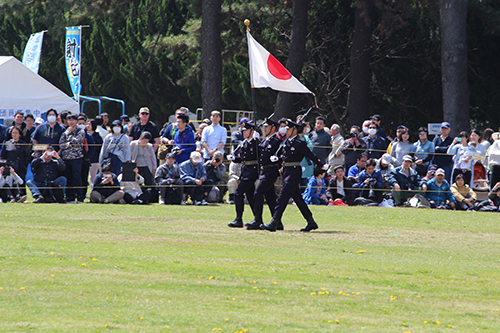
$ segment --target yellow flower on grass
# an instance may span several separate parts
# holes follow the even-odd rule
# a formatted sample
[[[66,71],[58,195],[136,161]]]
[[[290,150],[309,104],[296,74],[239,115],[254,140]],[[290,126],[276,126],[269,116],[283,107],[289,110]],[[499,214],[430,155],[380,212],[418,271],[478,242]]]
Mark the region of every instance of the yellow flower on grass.
[[[494,311],[499,311],[499,309],[497,308],[495,309],[492,310]]]
[[[363,250],[359,250],[356,252],[357,254],[361,253],[365,253],[367,251]]]
[[[140,316],[140,317],[137,318],[141,320],[145,317]]]
[[[51,252],[50,255],[54,255],[54,252]]]
[[[213,331],[222,331],[222,328],[213,328],[212,332]]]
[[[310,295],[316,295],[316,292],[311,292]]]
[[[448,324],[447,327],[452,328],[453,325],[452,324]]]
[[[209,279],[210,280],[214,278],[214,276],[210,276]]]
[[[424,324],[427,324],[429,322],[427,321],[423,321]]]
[[[322,295],[326,293],[322,291],[321,291],[317,293],[320,295]]]
[[[225,322],[229,321],[229,318],[225,318],[224,320]]]
[[[390,299],[390,301],[392,301],[398,298],[396,297],[398,296],[391,296]]]
[[[439,325],[442,323],[439,321],[435,321],[436,324]]]
[[[0,290],[3,290],[3,287],[0,287]]]
[[[341,322],[337,319],[335,319],[335,323],[339,324]]]
[[[165,328],[169,328],[169,326],[167,325],[165,325]]]
[[[107,328],[109,326],[106,324],[102,325]]]
[[[21,287],[20,290],[25,290],[25,287]]]
[[[82,263],[81,266],[85,267],[88,266],[84,263]]]
[[[116,314],[114,314],[114,317],[117,318],[119,316]]]

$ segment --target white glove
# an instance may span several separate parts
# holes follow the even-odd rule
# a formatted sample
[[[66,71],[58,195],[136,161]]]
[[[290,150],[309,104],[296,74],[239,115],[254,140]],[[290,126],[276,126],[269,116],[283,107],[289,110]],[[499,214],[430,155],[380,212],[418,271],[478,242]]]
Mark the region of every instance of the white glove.
[[[273,156],[270,157],[270,161],[274,163],[278,161],[280,159],[278,157],[273,155]]]
[[[253,138],[258,139],[260,138],[260,134],[256,131],[254,131]]]
[[[327,163],[323,165],[325,166],[322,167],[323,170],[328,170],[329,166],[329,164]]]
[[[227,159],[230,161],[233,161],[235,159],[234,155],[227,155]]]
[[[303,173],[306,169],[303,165],[302,170]]]

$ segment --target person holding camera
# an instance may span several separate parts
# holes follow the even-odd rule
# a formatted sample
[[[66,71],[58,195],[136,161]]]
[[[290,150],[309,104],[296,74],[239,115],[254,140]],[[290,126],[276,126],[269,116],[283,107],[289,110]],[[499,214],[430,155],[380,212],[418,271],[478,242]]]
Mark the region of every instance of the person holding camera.
[[[184,182],[180,178],[180,170],[178,164],[175,163],[176,153],[171,152],[166,155],[166,163],[158,167],[155,174],[155,182],[159,187],[160,197],[159,204],[177,204],[186,205],[183,199],[184,187]]]
[[[212,189],[212,193],[214,190],[218,193],[213,199],[211,194],[207,198],[207,202],[216,202],[220,203],[225,194],[227,190],[227,181],[223,179],[227,179],[226,172],[226,167],[223,162],[223,155],[220,151],[216,151],[213,156],[211,160],[205,162],[204,165],[207,175],[207,179],[212,180],[215,186]]]
[[[27,196],[20,193],[18,186],[24,183],[22,178],[17,174],[12,166],[5,165],[0,168],[0,197],[3,203],[11,202],[12,203],[22,203],[26,200]]]
[[[388,176],[387,181],[391,186],[392,190],[392,194],[396,206],[400,206],[403,202],[417,194],[421,194],[427,190],[427,184],[421,180],[417,172],[412,167],[413,159],[409,154],[402,157],[402,165],[394,169]]]
[[[382,201],[382,192],[384,185],[383,179],[380,171],[375,169],[376,163],[376,159],[370,158],[366,163],[366,168],[359,174],[357,183],[352,186],[361,190],[359,196],[372,201],[378,204]]]
[[[352,166],[356,164],[361,155],[366,149],[366,144],[364,140],[360,140],[360,129],[358,125],[353,125],[350,130],[350,132],[346,139],[343,142],[336,152],[336,157],[339,158],[344,154],[344,171],[347,173]]]
[[[112,173],[112,168],[110,164],[105,164],[102,168],[101,172],[97,174],[93,182],[93,189],[90,196],[91,202],[96,203],[113,203],[117,202],[124,197],[124,193],[121,189],[116,174]]]
[[[65,171],[66,166],[64,161],[60,157],[57,151],[56,152],[52,146],[47,146],[45,152],[39,157],[33,160],[31,166],[33,174],[33,180],[28,180],[27,185],[30,189],[34,199],[33,203],[46,203],[54,201],[55,197],[56,196],[50,195],[51,189],[53,193],[55,189],[61,188],[61,197],[58,201],[63,202],[66,190],[67,180],[65,176],[59,176],[59,174]],[[45,193],[46,199],[42,194],[42,189]]]

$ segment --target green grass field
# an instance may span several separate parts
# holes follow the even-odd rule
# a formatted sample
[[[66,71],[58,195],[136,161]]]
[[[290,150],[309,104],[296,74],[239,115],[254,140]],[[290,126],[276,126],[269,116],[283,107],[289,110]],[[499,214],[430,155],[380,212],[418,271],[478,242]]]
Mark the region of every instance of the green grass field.
[[[240,332],[500,332],[500,237],[499,215],[492,213],[455,212],[432,210],[338,207],[312,207],[319,230],[306,234],[297,231],[306,224],[296,207],[290,205],[284,215],[285,232],[233,230],[225,225],[234,218],[234,207],[230,205],[198,207],[194,206],[58,205],[2,204],[0,216],[0,332],[11,332]],[[247,206],[246,223],[250,219]]]

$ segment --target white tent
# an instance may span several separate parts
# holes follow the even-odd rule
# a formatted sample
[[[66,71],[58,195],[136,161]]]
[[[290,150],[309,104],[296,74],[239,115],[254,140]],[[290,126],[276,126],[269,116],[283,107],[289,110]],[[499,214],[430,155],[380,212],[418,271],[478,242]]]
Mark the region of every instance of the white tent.
[[[8,56],[0,56],[0,120],[13,119],[15,112],[20,111],[33,114],[35,118],[46,112],[48,109],[53,108],[59,112],[67,109],[73,113],[79,113],[79,104],[39,75],[33,72],[25,66],[16,58]]]

